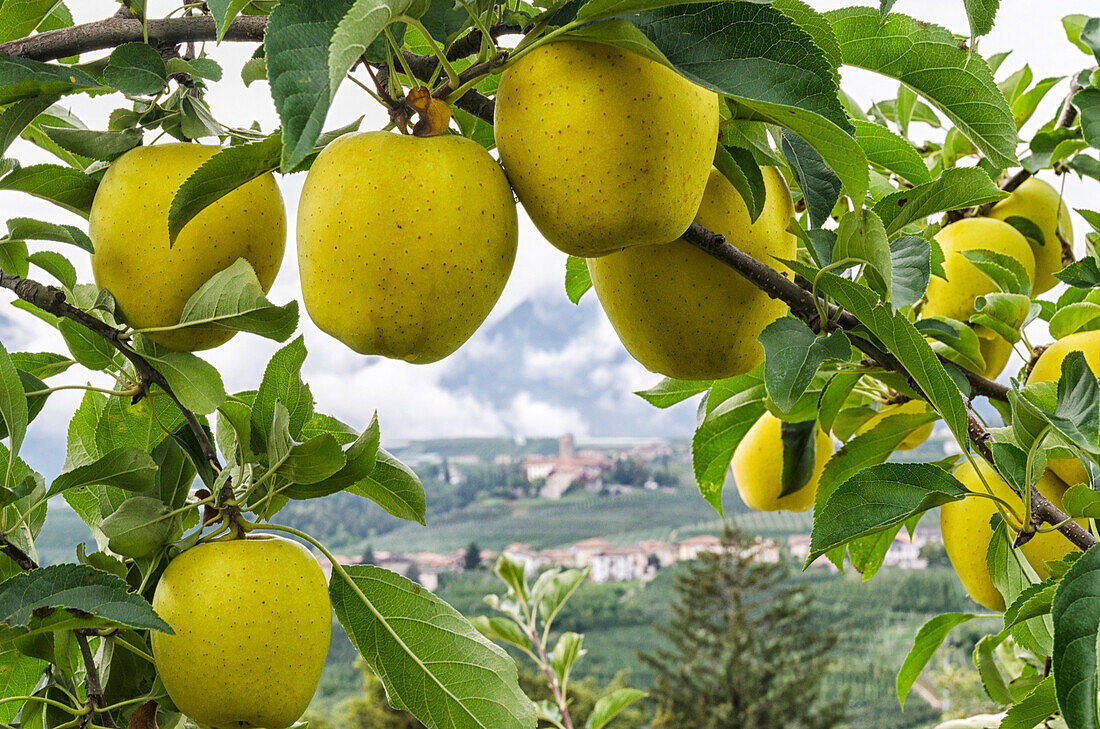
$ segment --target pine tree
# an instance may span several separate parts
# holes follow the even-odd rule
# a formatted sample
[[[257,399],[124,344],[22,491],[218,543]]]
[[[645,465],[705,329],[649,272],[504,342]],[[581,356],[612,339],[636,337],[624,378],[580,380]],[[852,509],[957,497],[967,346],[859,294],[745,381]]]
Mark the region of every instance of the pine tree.
[[[721,553],[704,554],[677,578],[671,623],[658,627],[671,646],[640,658],[656,672],[650,695],[657,707],[654,729],[742,729],[746,727],[783,727],[787,729],[830,729],[842,720],[844,701],[822,697],[821,682],[830,665],[830,655],[837,639],[833,631],[822,631],[811,626],[811,597],[805,586],[795,587],[788,582],[789,568],[785,563],[753,562],[750,538],[727,525]]]
[[[472,540],[463,554],[463,567],[465,571],[470,571],[479,569],[481,565],[481,551],[476,542]]]

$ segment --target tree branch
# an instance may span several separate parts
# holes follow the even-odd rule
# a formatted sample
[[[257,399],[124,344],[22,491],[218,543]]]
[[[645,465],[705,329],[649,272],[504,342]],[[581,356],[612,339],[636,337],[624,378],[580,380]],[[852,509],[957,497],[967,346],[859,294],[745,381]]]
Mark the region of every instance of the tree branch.
[[[7,534],[0,534],[0,551],[11,559],[24,571],[30,571],[39,567],[36,561],[32,558],[21,548],[12,542]]]
[[[15,56],[40,61],[55,60],[92,51],[110,49],[129,42],[142,42],[144,38],[142,23],[137,18],[112,18],[41,33],[0,45],[0,54]],[[149,43],[156,46],[216,40],[215,20],[208,16],[191,16],[182,18],[156,19],[147,21]],[[268,19],[263,16],[241,16],[230,24],[223,38],[227,41],[261,42]]]
[[[446,52],[446,57],[452,62],[480,52],[483,35],[482,31],[476,28],[453,42]],[[521,33],[523,29],[519,25],[502,23],[489,27],[490,36],[495,40],[501,36]]]
[[[816,331],[822,332],[822,323],[813,302],[813,295],[775,270],[733,246],[719,234],[693,223],[683,236],[684,240],[726,264],[771,297],[787,304],[792,312]],[[1067,522],[1058,528],[1075,545],[1084,550],[1098,543],[1092,535],[1074,522],[1036,489],[1032,488],[1031,500],[1034,515],[1051,524]],[[906,376],[915,390],[927,399],[925,394],[896,357],[880,350],[867,340],[849,333],[850,341],[879,365]],[[978,451],[989,462],[994,463],[989,446],[992,436],[974,412],[967,401],[968,435]],[[854,329],[860,322],[849,313],[829,304],[829,319],[845,330]],[[977,382],[990,388],[1004,388],[971,372]],[[1028,539],[1026,530],[1022,536]]]
[[[80,717],[82,727],[87,726],[90,722],[94,713],[104,721],[106,726],[112,729],[118,729],[117,725],[109,712],[103,710],[106,706],[99,674],[88,640],[86,630],[79,629],[74,631],[82,656],[86,672],[85,680],[89,707],[94,711]]]
[[[200,446],[204,456],[215,466],[219,465],[217,453],[206,432],[196,415],[182,404],[163,375],[144,358],[128,346],[122,338],[123,331],[113,327],[67,302],[65,293],[60,289],[0,271],[0,288],[10,289],[21,299],[52,315],[77,322],[105,340],[133,365],[143,392],[147,392],[149,384],[156,384],[176,404]],[[140,400],[140,394],[134,397]]]

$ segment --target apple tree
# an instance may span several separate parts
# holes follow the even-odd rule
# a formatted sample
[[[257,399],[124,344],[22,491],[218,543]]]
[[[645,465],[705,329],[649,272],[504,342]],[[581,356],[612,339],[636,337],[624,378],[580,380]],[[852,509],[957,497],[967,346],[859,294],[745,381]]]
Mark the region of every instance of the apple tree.
[[[872,579],[899,531],[938,515],[951,561],[972,598],[991,612],[942,614],[921,628],[896,680],[901,702],[951,628],[973,619],[989,627],[973,658],[1006,728],[1031,729],[1055,717],[1072,729],[1098,727],[1098,704],[1100,408],[1099,212],[1077,211],[1091,229],[1079,246],[1053,179],[1100,179],[1100,18],[1066,17],[1067,39],[1088,56],[1064,81],[1006,69],[1007,54],[980,54],[998,3],[964,2],[971,26],[965,38],[881,4],[820,12],[801,0],[515,0],[206,0],[157,16],[140,0],[123,2],[113,17],[77,25],[61,0],[0,0],[0,190],[37,196],[88,222],[13,217],[0,244],[0,286],[14,293],[12,318],[38,317],[56,330],[56,352],[0,351],[3,482],[0,487],[0,723],[22,727],[183,726],[287,726],[298,720],[314,689],[327,644],[329,605],[394,705],[438,729],[568,726],[568,710],[534,704],[520,691],[515,662],[500,648],[549,623],[578,573],[553,573],[528,585],[521,566],[502,566],[512,590],[506,621],[473,623],[415,583],[373,565],[344,566],[314,537],[271,521],[288,502],[350,491],[402,519],[424,522],[426,497],[417,476],[384,449],[378,419],[352,427],[318,411],[301,371],[306,356],[297,303],[266,298],[284,252],[287,209],[295,215],[304,307],[318,327],[358,352],[428,363],[453,353],[490,313],[513,266],[518,235],[516,198],[548,242],[567,253],[566,294],[576,302],[591,287],[630,354],[665,379],[640,395],[659,408],[702,395],[691,455],[701,495],[720,512],[731,464],[742,499],[756,509],[814,509],[809,561],[826,558]],[[65,469],[49,482],[19,455],[30,425],[53,392],[85,391],[69,425]],[[202,352],[237,334],[284,342],[246,391],[230,393]],[[78,549],[71,562],[40,567],[34,546],[53,498],[64,498],[91,529],[99,550]],[[206,95],[229,73],[268,85],[278,116],[235,129]],[[337,90],[353,84],[387,110],[384,130],[325,124]],[[839,87],[841,66],[862,68],[898,81],[897,96],[862,108]],[[958,455],[923,464],[890,461],[892,453],[917,446],[937,422],[957,441]],[[78,116],[90,97],[116,103],[104,128],[90,129]],[[302,200],[282,202],[272,176],[308,172]],[[546,628],[537,660],[552,682],[567,680]],[[1069,94],[1028,139],[1019,136],[1049,94]],[[256,48],[242,68],[224,68],[218,54],[230,42]],[[333,565],[328,582],[288,537],[307,543]],[[30,144],[57,159],[30,165],[5,154]],[[80,280],[73,260],[90,255],[94,281]],[[998,383],[1013,350],[1028,364]]]

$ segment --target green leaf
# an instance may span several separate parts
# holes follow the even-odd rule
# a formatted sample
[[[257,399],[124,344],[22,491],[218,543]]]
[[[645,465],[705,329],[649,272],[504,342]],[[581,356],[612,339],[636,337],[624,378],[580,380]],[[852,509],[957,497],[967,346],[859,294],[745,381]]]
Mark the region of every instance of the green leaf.
[[[22,654],[13,648],[0,651],[0,696],[9,697],[25,696],[33,693],[47,665],[47,661]],[[13,722],[22,707],[19,702],[10,702],[0,706],[0,722],[9,723]],[[25,720],[23,725],[28,725]]]
[[[321,131],[334,94],[330,86],[329,63],[330,45],[338,25],[353,5],[353,0],[333,0],[319,3],[312,0],[283,0],[272,11],[265,34],[264,46],[271,91],[283,128],[282,169],[293,170],[313,151],[313,146]]]
[[[744,200],[749,211],[751,222],[755,222],[763,211],[765,203],[766,189],[760,167],[749,150],[737,147],[730,147],[719,145],[716,149],[714,165],[735,188]]]
[[[231,23],[241,11],[249,4],[250,0],[208,0],[207,4],[215,20],[216,28],[216,37],[219,42],[223,39],[227,29]]]
[[[110,397],[95,425],[95,442],[100,454],[125,446],[131,446],[147,453],[185,422],[177,406],[167,397],[144,398],[136,404],[131,404],[126,398]]]
[[[516,664],[510,656],[483,637],[461,614],[426,590],[403,577],[374,566],[358,565],[344,568],[350,580],[335,572],[329,586],[334,609],[349,638],[384,684],[391,704],[414,714],[431,729],[529,729],[536,724],[533,703],[519,690]]]
[[[60,253],[53,251],[38,251],[26,257],[28,262],[35,265],[53,276],[66,288],[71,290],[76,286],[77,276],[75,268],[71,262]]]
[[[170,626],[157,616],[147,601],[139,595],[128,592],[128,584],[117,576],[79,564],[60,564],[40,568],[16,576],[0,584],[0,623],[5,627],[0,636],[7,638],[46,631],[82,627],[123,627],[172,633]]]
[[[1100,148],[1100,89],[1089,88],[1078,92],[1073,99],[1073,104],[1079,109],[1081,118],[1081,130],[1085,140],[1091,147]]]
[[[0,414],[9,438],[11,457],[7,458],[7,467],[2,483],[6,487],[13,485],[12,478],[11,465],[21,446],[26,433],[29,420],[28,405],[23,385],[6,349],[0,343]]]
[[[707,390],[711,386],[711,381],[682,381],[665,377],[658,384],[647,390],[634,392],[652,406],[663,409],[670,407]]]
[[[45,18],[51,14],[59,3],[59,0],[9,0],[0,3],[0,43],[15,40],[29,35],[36,30]]]
[[[1100,492],[1095,491],[1087,484],[1075,484],[1069,488],[1063,496],[1063,509],[1069,516],[1076,517],[1100,518]]]
[[[47,496],[53,496],[70,489],[91,484],[111,486],[128,491],[146,491],[152,488],[157,469],[157,465],[148,453],[132,447],[122,447],[113,450],[91,463],[79,466],[58,476],[51,485]]]
[[[769,396],[781,410],[788,411],[804,393],[820,367],[826,360],[833,359],[847,361],[851,356],[851,345],[843,331],[837,330],[831,334],[819,337],[802,322],[791,317],[782,317],[767,326],[760,335],[759,340],[765,351],[764,382]]]
[[[134,349],[153,364],[155,368],[164,376],[172,390],[186,408],[201,415],[212,414],[225,401],[226,395],[221,376],[214,366],[190,352],[176,352],[159,345],[146,337],[140,335],[135,337]]]
[[[1058,704],[1056,695],[1055,676],[1051,675],[1046,677],[1024,698],[1018,701],[1010,707],[1000,725],[999,729],[1034,729],[1045,724],[1047,719],[1058,711]]]
[[[1090,369],[1083,352],[1075,350],[1066,356],[1061,365],[1061,374],[1058,382],[1057,403],[1053,413],[1046,413],[1046,417],[1058,432],[1076,445],[1093,454],[1100,453],[1100,391],[1096,376]]]
[[[1057,340],[1076,332],[1096,329],[1100,318],[1100,304],[1093,303],[1088,301],[1083,301],[1059,307],[1048,323],[1052,337]]]
[[[812,478],[817,459],[816,448],[817,423],[815,419],[799,422],[781,422],[782,461],[780,499],[802,489]]]
[[[996,13],[998,9],[1000,0],[964,0],[964,2],[970,25],[972,38],[976,38],[987,34],[992,30]]]
[[[559,683],[564,685],[568,680],[571,671],[576,662],[588,652],[582,647],[584,636],[573,632],[565,632],[560,635],[549,657],[549,664]]]
[[[1073,263],[1054,274],[1058,279],[1074,287],[1083,288],[1092,288],[1100,285],[1100,267],[1097,263],[1096,259],[1089,257]]]
[[[1011,606],[1039,580],[1019,549],[1013,548],[1012,541],[1002,521],[996,516],[997,522],[986,553],[986,567],[993,585],[1002,596],[1005,604]],[[1005,635],[1011,634],[1023,647],[1039,655],[1048,656],[1052,649],[1052,624],[1048,615],[1017,622]],[[996,685],[997,674],[987,668],[986,673],[995,680],[991,695],[1000,691],[1000,687]]]
[[[648,695],[643,691],[632,688],[619,688],[600,698],[596,703],[585,725],[585,729],[601,729],[625,708]]]
[[[914,304],[924,296],[930,279],[931,271],[931,243],[921,236],[901,236],[890,242],[892,283],[891,288],[891,303],[895,309]]]
[[[166,64],[168,76],[183,72],[195,78],[207,79],[216,82],[221,80],[223,73],[221,66],[211,58],[203,57],[186,60],[177,57],[168,59]]]
[[[886,463],[866,468],[839,485],[824,503],[824,508],[815,511],[811,539],[811,548],[806,564],[834,548],[854,539],[899,525],[919,513],[965,497],[968,492],[953,475],[935,465],[922,463]]]
[[[1026,269],[1017,259],[1002,253],[985,249],[969,249],[960,252],[968,261],[981,271],[1003,292],[1013,294],[1026,294],[1030,292],[1031,286],[1031,280]]]
[[[789,129],[811,145],[843,182],[845,190],[855,199],[862,199],[869,180],[865,155],[850,134],[852,128],[838,96],[834,70],[811,36],[776,8],[751,2],[698,2],[658,8],[659,0],[609,0],[584,6],[593,19],[633,11],[627,19],[639,28],[681,74],[701,85],[732,98],[764,119]]]
[[[134,497],[128,499],[114,512],[102,520],[100,528],[108,540],[109,549],[114,552],[125,557],[138,558],[149,557],[169,542],[173,528],[173,519],[169,516],[172,512],[160,499],[149,497]]]
[[[334,476],[346,463],[344,452],[334,437],[328,433],[323,433],[309,439],[302,443],[292,445],[286,458],[277,470],[279,475],[297,484],[314,484]]]
[[[264,441],[274,419],[276,403],[280,403],[287,409],[289,417],[289,434],[296,439],[313,412],[313,398],[309,388],[301,379],[301,368],[306,356],[304,337],[300,336],[289,344],[277,351],[268,363],[251,411],[252,437],[257,450],[266,450]]]
[[[526,650],[531,648],[531,640],[514,621],[508,618],[500,617],[474,616],[470,618],[470,622],[483,635],[491,640],[501,641],[515,645]]]
[[[45,135],[62,148],[81,156],[96,160],[112,160],[142,143],[142,130],[136,128],[114,131],[93,130],[62,127],[43,126],[39,127]]]
[[[332,36],[329,48],[328,67],[330,90],[330,96],[334,96],[341,82],[359,58],[363,57],[382,32],[384,28],[398,17],[407,13],[416,4],[416,0],[355,0],[338,24]]]
[[[931,174],[920,155],[910,142],[881,125],[869,122],[854,121],[857,141],[866,154],[869,162],[882,167],[914,185],[919,185],[931,182]]]
[[[315,415],[303,430],[303,437],[312,438],[325,434],[335,438],[338,443],[349,441],[342,451],[343,465],[334,474],[312,484],[294,483],[281,492],[288,497],[294,499],[316,498],[349,488],[357,482],[371,478],[376,466],[380,435],[377,414],[373,418],[368,428],[356,437],[353,430],[349,433],[343,432],[343,424],[332,419],[332,423],[341,427],[340,431],[326,429],[319,432],[312,426],[319,418]],[[414,495],[410,502],[402,502],[403,495],[398,495],[396,487],[390,494],[382,490],[387,500],[396,499],[396,503],[410,508],[408,513],[416,513],[413,502],[420,503]],[[408,485],[406,480],[394,479],[393,486]],[[402,506],[396,506],[397,511],[406,512]],[[364,489],[370,489],[373,484],[364,484]],[[425,514],[420,513],[421,520]]]
[[[389,513],[399,518],[424,524],[426,513],[426,498],[423,486],[420,480],[412,470],[382,448],[378,448],[374,466],[369,475],[359,480],[347,489],[348,492],[367,498],[375,502]]]
[[[110,61],[104,71],[104,78],[108,84],[127,95],[151,95],[160,92],[167,82],[167,73],[164,61],[159,51],[146,43],[126,43],[115,48],[110,57]]]
[[[170,242],[174,242],[186,224],[207,207],[245,184],[279,168],[282,134],[276,133],[260,141],[223,148],[207,160],[185,180],[174,195],[168,214],[168,226]]]
[[[1094,547],[1088,550],[1066,573],[1054,597],[1052,611],[1054,626],[1054,644],[1052,656],[1052,672],[1057,678],[1055,686],[1058,703],[1069,729],[1092,729],[1100,720],[1100,706],[1097,699],[1097,667],[1098,655],[1097,636],[1100,631],[1100,550]]]
[[[79,170],[64,166],[49,164],[40,164],[16,169],[0,179],[0,190],[21,191],[56,204],[85,218],[89,216],[92,202],[99,183],[96,179]]]
[[[999,705],[1006,705],[1012,703],[1012,695],[1007,682],[998,665],[994,655],[995,650],[1005,641],[1006,633],[986,635],[978,641],[973,654],[973,661],[981,679],[983,687],[990,698]]]
[[[8,238],[19,240],[39,240],[61,242],[74,245],[90,253],[94,253],[94,247],[89,237],[81,230],[75,226],[59,224],[27,218],[14,218],[7,221],[8,231]]]
[[[268,80],[267,64],[265,57],[250,58],[242,67],[241,74],[242,81],[246,87],[257,81],[264,81]]]
[[[919,185],[911,189],[903,189],[884,198],[875,205],[874,210],[882,220],[889,234],[893,234],[909,224],[937,213],[1004,199],[1008,195],[1000,190],[983,170],[976,168],[954,168],[944,171],[941,177],[931,182]]]
[[[265,296],[255,273],[248,261],[242,258],[236,260],[232,265],[214,275],[188,299],[181,313],[180,322],[171,329],[199,326],[236,331],[245,331],[278,341],[284,341],[296,330],[298,319],[298,306],[296,300],[281,306],[273,305]]]
[[[0,105],[6,105],[18,100],[45,95],[63,95],[105,88],[91,76],[76,68],[15,57],[0,55]]]
[[[943,418],[959,442],[968,443],[968,420],[959,389],[922,335],[900,312],[894,312],[879,303],[871,290],[829,272],[818,274],[810,267],[798,262],[787,262],[799,273],[812,279],[816,276],[820,288],[856,317],[891,353],[895,355]]]
[[[796,173],[809,213],[811,225],[816,228],[821,227],[829,218],[839,198],[842,187],[841,181],[816,150],[797,134],[784,130],[782,136],[781,151]]]
[[[1024,622],[1050,613],[1053,599],[1057,586],[1057,581],[1043,581],[1045,582],[1027,586],[1006,609],[1003,620],[1004,629],[1008,630]]]
[[[48,95],[43,95],[22,100],[10,106],[0,113],[0,157],[18,137],[22,131],[42,112],[49,108],[60,97]]]
[[[925,622],[916,634],[913,645],[898,672],[895,684],[900,705],[904,707],[905,700],[915,682],[948,635],[954,628],[979,616],[974,614],[953,612],[938,615]]]
[[[87,368],[94,370],[103,370],[112,365],[114,355],[116,351],[104,338],[94,333],[83,325],[69,319],[62,319],[58,325],[59,329],[74,359]]]
[[[891,299],[892,271],[891,252],[887,234],[881,220],[874,211],[865,208],[860,211],[852,211],[842,215],[837,231],[837,239],[833,248],[832,257],[835,262],[850,259],[866,265],[865,276],[868,284],[886,300]]]
[[[890,14],[883,23],[879,12],[871,8],[852,7],[826,13],[839,41],[845,63],[896,78],[924,97],[940,110],[998,167],[1006,168],[1016,164],[1017,129],[1007,102],[996,85],[985,61],[975,53],[961,47],[953,35],[944,28],[896,13]]]
[[[567,296],[572,303],[578,304],[583,295],[592,287],[591,276],[585,259],[571,255],[566,258],[565,289]]]
[[[73,360],[63,355],[47,352],[39,353],[17,352],[10,354],[12,362],[16,368],[38,378],[43,379],[62,373],[74,364]]]
[[[748,431],[765,412],[765,388],[762,384],[751,388],[723,402],[708,413],[695,431],[692,442],[692,460],[694,473],[700,492],[718,513],[722,514],[722,492],[726,475],[735,450]]]
[[[8,241],[0,244],[0,271],[23,278],[27,277],[29,270],[29,256],[26,244],[21,241]]]

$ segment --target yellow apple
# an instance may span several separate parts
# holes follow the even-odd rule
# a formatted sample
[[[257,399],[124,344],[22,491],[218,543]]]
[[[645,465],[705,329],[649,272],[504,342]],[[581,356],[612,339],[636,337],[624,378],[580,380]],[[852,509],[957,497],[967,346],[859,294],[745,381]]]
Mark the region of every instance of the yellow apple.
[[[1095,373],[1100,372],[1100,331],[1092,330],[1068,335],[1049,346],[1036,361],[1027,379],[1027,383],[1055,382],[1060,379],[1062,362],[1072,351],[1082,352],[1090,369]],[[1048,467],[1069,485],[1089,482],[1087,472],[1078,458],[1048,459]]]
[[[1033,294],[1043,293],[1059,283],[1054,274],[1062,269],[1062,240],[1072,245],[1073,233],[1069,210],[1058,193],[1050,184],[1031,176],[1005,199],[998,203],[989,214],[993,218],[1004,220],[1014,217],[1024,218],[1035,224],[1042,233],[1044,239],[1041,243],[1030,238],[1027,239],[1033,250],[1036,264],[1035,269]]]
[[[967,218],[944,227],[935,237],[945,254],[944,269],[948,280],[933,276],[929,282],[923,314],[927,316],[940,316],[966,322],[975,311],[974,302],[977,297],[997,291],[995,283],[962,255],[963,251],[983,249],[1010,256],[1018,261],[1034,280],[1035,259],[1026,238],[1009,224],[990,218]]]
[[[383,131],[346,135],[329,145],[316,159],[305,182],[299,206],[297,232],[299,265],[305,307],[316,325],[360,354],[375,354],[416,363],[436,362],[458,349],[485,320],[503,290],[515,260],[518,235],[516,205],[503,171],[483,147],[460,136],[413,137]]]
[[[187,550],[171,562],[159,580],[152,603],[155,610],[174,629],[174,635],[152,632],[151,643],[157,671],[172,701],[180,711],[200,725],[217,729],[259,728],[282,729],[298,721],[314,695],[328,651],[331,627],[331,604],[324,574],[311,553],[294,541],[265,535],[213,541]]]
[[[989,521],[997,509],[995,502],[985,497],[969,496],[964,499],[946,504],[940,508],[941,532],[947,554],[964,588],[975,601],[991,610],[1002,611],[1006,608],[1003,598],[990,579],[985,557],[993,534]],[[1012,505],[1018,517],[1023,513],[1023,501],[986,461],[978,459],[977,464],[984,482],[969,462],[965,462],[955,471],[955,475],[968,490],[979,493],[991,493]],[[1063,558],[1075,549],[1074,545],[1058,532],[1035,534],[1021,549],[1025,558],[1040,577],[1045,578],[1050,574],[1047,562]],[[1036,485],[1039,491],[1059,507],[1067,486],[1049,471],[1045,471]]]
[[[931,411],[927,403],[919,400],[910,400],[902,403],[886,406],[878,413],[867,420],[859,429],[860,434],[872,431],[886,418],[896,415],[911,415],[924,414]],[[932,421],[910,432],[900,444],[897,450],[912,450],[923,444],[932,433],[936,421]]]
[[[496,99],[495,134],[500,157],[517,196],[537,228],[550,243],[569,254],[584,257],[600,256],[628,246],[666,243],[685,232],[698,210],[714,155],[719,120],[718,95],[691,82],[664,65],[610,45],[572,40],[552,42],[525,54],[502,74]]]
[[[815,464],[810,478],[804,486],[795,492],[780,497],[782,490],[783,458],[782,421],[766,411],[747,433],[735,451],[732,461],[732,472],[742,501],[751,508],[760,511],[805,511],[813,506],[818,482],[826,463],[834,452],[833,442],[830,435],[817,426],[815,437]]]
[[[786,305],[769,297],[729,267],[681,239],[661,244],[634,246],[605,256],[587,259],[594,289],[608,318],[629,353],[648,369],[681,380],[718,379],[748,372],[763,361],[764,351],[757,338],[763,329],[786,312]],[[720,233],[745,252],[770,265],[786,270],[775,258],[791,259],[795,256],[796,240],[786,229],[794,208],[784,177],[773,168],[764,168],[767,206],[755,223],[751,223],[747,206],[732,184],[717,169],[712,171],[696,221]]]
[[[985,363],[985,369],[980,374],[989,379],[996,379],[1004,370],[1013,353],[1013,344],[991,329],[978,324],[975,328],[978,335],[980,351]]]
[[[251,264],[265,293],[271,286],[281,265],[286,239],[286,217],[280,192],[273,176],[269,173],[249,182],[213,203],[188,222],[170,248],[168,232],[168,211],[178,187],[220,148],[212,146],[180,143],[134,148],[112,163],[99,186],[90,212],[89,233],[95,249],[91,263],[96,283],[111,292],[125,321],[135,329],[176,325],[188,299],[215,274],[243,258]],[[148,334],[153,340],[171,350],[192,351],[218,346],[233,336],[233,331],[199,327]]]

